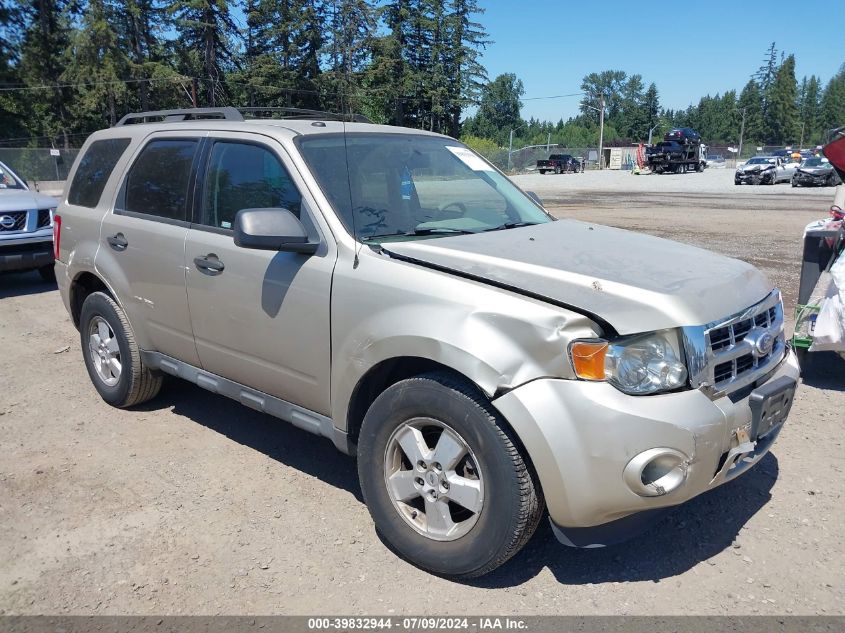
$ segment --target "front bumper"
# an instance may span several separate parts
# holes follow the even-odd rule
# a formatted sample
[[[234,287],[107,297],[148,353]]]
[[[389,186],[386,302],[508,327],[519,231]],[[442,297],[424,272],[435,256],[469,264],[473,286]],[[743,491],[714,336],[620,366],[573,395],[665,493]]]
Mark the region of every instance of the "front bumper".
[[[769,181],[774,176],[767,172],[754,171],[756,172],[749,172],[735,173],[735,182],[739,183],[756,184]]]
[[[829,178],[827,175],[819,176],[809,174],[795,173],[794,180],[797,184],[805,186],[823,186],[827,185]]]
[[[701,391],[695,390],[645,397],[627,396],[607,383],[554,379],[541,379],[522,385],[492,402],[509,422],[527,450],[541,483],[552,523],[559,528],[593,528],[619,521],[623,528],[632,521],[631,515],[678,505],[745,472],[765,455],[780,431],[778,426],[758,440],[745,436],[751,430],[752,414],[749,395],[735,403],[726,395],[713,400]],[[685,456],[685,481],[669,493],[657,496],[641,496],[625,481],[626,466],[642,453],[656,448],[672,450]],[[784,377],[797,383],[800,371],[794,352],[790,351],[765,384]],[[733,464],[734,458],[740,454],[744,457]]]
[[[53,263],[52,231],[48,238],[32,239],[25,239],[15,243],[10,240],[0,241],[0,272],[11,271],[22,271],[36,269]]]

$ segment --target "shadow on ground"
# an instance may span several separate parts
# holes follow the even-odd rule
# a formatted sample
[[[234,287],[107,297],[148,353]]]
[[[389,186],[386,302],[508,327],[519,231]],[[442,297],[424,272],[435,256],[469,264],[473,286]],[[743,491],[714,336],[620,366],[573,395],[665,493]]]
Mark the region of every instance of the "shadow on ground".
[[[157,410],[170,407],[175,414],[188,417],[195,422],[225,436],[238,443],[260,452],[275,460],[319,479],[335,487],[346,490],[363,502],[359,485],[355,460],[337,450],[330,440],[318,437],[271,416],[250,409],[226,397],[214,394],[183,380],[168,378],[159,396],[136,409],[141,410]]]
[[[841,391],[845,391],[845,360],[839,354],[832,352],[808,352],[802,363],[802,377],[804,384],[815,388]]]
[[[518,586],[529,580],[548,567],[561,584],[573,584],[657,580],[680,574],[731,546],[740,530],[771,498],[770,491],[778,475],[778,461],[770,453],[755,467],[738,479],[677,508],[652,529],[625,543],[608,548],[583,550],[568,548],[557,543],[545,517],[535,536],[522,552],[500,569],[469,584],[487,588]],[[355,461],[337,451],[331,443],[269,416],[249,409],[227,398],[210,393],[189,383],[173,379],[167,382],[160,396],[142,408],[156,409],[167,408],[233,440],[354,495],[362,503]]]
[[[646,532],[624,543],[601,549],[572,549],[559,544],[553,535],[547,519],[543,520],[535,536],[522,552],[500,569],[472,583],[478,587],[497,588],[520,585],[534,577],[544,568],[549,568],[560,584],[579,584],[613,582],[656,581],[678,575],[713,557],[731,546],[742,528],[771,498],[770,492],[778,474],[778,460],[770,452],[756,466],[739,478],[674,509],[668,516]]]
[[[24,272],[26,273],[10,272],[0,273],[0,299],[20,296],[33,295],[56,290],[57,286],[55,282],[44,282],[37,271]]]

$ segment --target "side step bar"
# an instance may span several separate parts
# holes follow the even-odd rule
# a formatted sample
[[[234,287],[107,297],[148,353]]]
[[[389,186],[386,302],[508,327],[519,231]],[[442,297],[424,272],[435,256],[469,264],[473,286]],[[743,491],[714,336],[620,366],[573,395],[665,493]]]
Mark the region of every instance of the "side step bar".
[[[330,439],[339,450],[347,454],[354,454],[355,448],[348,438],[347,434],[334,426],[331,418],[243,385],[157,352],[141,351],[143,363],[148,367],[191,382],[208,391],[228,397],[250,408],[270,415],[290,423],[303,430]]]

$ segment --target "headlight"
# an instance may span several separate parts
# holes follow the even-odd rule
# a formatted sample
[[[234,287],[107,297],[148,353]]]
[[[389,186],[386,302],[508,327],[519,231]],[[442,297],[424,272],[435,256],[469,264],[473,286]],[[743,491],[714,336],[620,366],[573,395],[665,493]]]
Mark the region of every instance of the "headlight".
[[[677,330],[663,330],[657,332],[620,338],[613,341],[595,340],[575,340],[570,346],[570,356],[576,375],[581,379],[595,381],[606,381],[625,393],[633,395],[647,395],[683,387],[687,382],[687,370],[683,361]]]

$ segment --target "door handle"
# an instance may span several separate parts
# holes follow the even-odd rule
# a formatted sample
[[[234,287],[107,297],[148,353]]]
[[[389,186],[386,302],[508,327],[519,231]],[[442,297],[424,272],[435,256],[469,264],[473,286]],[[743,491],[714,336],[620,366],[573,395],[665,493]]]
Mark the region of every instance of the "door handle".
[[[112,236],[109,236],[107,239],[108,244],[115,250],[119,251],[123,251],[128,247],[128,242],[123,234],[120,232]]]
[[[222,272],[225,267],[222,261],[219,260],[215,254],[212,253],[205,256],[195,257],[194,260],[195,266],[202,271],[212,274],[217,274]]]

